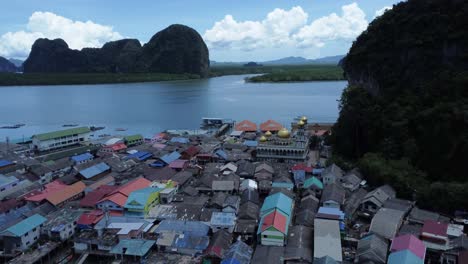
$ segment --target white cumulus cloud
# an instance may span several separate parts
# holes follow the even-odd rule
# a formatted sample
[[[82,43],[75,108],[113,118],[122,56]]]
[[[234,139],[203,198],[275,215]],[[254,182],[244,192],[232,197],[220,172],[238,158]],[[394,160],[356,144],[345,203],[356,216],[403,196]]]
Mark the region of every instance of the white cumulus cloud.
[[[390,6],[387,6],[383,7],[383,8],[376,11],[375,13],[375,17],[377,17],[383,15],[387,10],[391,10],[393,8]]]
[[[289,43],[293,33],[306,24],[308,15],[301,7],[297,6],[287,10],[277,8],[268,14],[264,20],[260,21],[236,21],[232,15],[226,15],[222,20],[215,22],[214,26],[205,32],[203,36],[209,47],[216,48],[237,48],[243,50],[250,50],[267,47],[273,47]]]
[[[355,2],[349,5],[342,6],[342,14],[340,16],[335,13],[320,18],[315,20],[309,25],[303,27],[298,33],[293,36],[299,46],[304,47],[308,47],[312,46],[319,47],[323,47],[328,41],[341,40],[353,40],[367,28],[368,24],[365,13],[364,13]]]
[[[324,46],[328,41],[343,40],[351,41],[367,28],[368,24],[365,13],[360,9],[356,2],[349,5],[342,6],[342,13],[339,15],[335,13],[319,18],[308,23],[308,15],[299,5],[288,10],[278,8],[267,14],[266,18],[261,21],[236,21],[232,15],[226,15],[222,20],[215,22],[214,26],[206,31],[203,36],[209,47],[216,49],[232,48],[249,51],[257,49],[282,47],[286,45],[291,46],[305,48],[319,48]]]
[[[121,39],[122,35],[117,32],[110,26],[102,25],[89,21],[84,22],[80,21],[75,21],[55,14],[50,12],[34,12],[30,17],[25,30],[14,32],[8,32],[0,36],[0,56],[6,57],[23,58],[27,57],[30,51],[32,45],[37,38],[47,38],[51,39],[60,38],[64,39],[71,49],[80,49],[86,47],[101,47],[105,42],[113,40]]]

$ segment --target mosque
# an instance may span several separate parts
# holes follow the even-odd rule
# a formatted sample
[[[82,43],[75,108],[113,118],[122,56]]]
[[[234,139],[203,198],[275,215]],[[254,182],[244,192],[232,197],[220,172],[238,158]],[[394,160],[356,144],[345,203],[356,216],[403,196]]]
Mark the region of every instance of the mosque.
[[[291,132],[286,128],[282,128],[275,133],[267,131],[262,134],[258,140],[257,153],[257,160],[269,160],[274,161],[295,162],[307,160],[307,156],[309,151],[309,134],[306,128],[307,126],[307,117],[304,116],[297,119],[295,129]]]

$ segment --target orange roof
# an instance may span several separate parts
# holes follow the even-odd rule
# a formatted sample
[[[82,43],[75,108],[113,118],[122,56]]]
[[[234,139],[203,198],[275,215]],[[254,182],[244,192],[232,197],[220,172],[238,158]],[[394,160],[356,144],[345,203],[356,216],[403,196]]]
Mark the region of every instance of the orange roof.
[[[81,181],[80,181],[70,185],[69,185],[63,188],[56,192],[52,193],[46,198],[51,204],[56,205],[60,204],[69,199],[83,192],[86,187],[86,185]]]
[[[118,192],[128,197],[130,193],[136,190],[142,189],[150,186],[151,183],[152,182],[142,177],[141,177],[139,178],[138,178],[121,186],[120,188],[113,192],[113,193],[117,193]]]
[[[49,183],[44,186],[44,190],[40,191],[34,191],[29,193],[25,195],[25,200],[28,201],[36,202],[40,202],[44,200],[49,196],[54,193],[59,191],[65,187],[67,186],[67,185],[58,180]]]
[[[273,120],[267,120],[267,121],[261,124],[260,126],[260,130],[264,132],[268,131],[272,132],[275,131],[279,131],[279,130],[284,127],[279,123]]]
[[[128,196],[126,196],[121,193],[115,193],[100,200],[98,203],[100,203],[104,201],[110,201],[122,207],[124,206],[127,200]]]
[[[254,123],[248,120],[244,120],[236,124],[235,129],[236,131],[240,131],[251,132],[257,131],[257,125]]]

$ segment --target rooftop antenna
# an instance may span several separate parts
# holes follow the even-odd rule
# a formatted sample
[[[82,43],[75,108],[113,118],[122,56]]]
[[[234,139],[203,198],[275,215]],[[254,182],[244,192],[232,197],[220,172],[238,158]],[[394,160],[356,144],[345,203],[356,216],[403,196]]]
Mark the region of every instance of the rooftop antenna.
[[[6,136],[6,153],[9,153],[10,143],[9,145],[10,141],[10,140],[8,136]]]

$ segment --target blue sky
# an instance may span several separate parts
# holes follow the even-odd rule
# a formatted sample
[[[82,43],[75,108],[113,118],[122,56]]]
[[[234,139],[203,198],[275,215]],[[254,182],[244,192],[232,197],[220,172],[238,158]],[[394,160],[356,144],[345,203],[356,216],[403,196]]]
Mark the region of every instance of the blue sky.
[[[233,1],[208,0],[186,1],[170,1],[148,0],[142,1],[102,0],[16,0],[2,2],[0,6],[3,11],[0,17],[0,56],[22,58],[26,57],[33,41],[39,37],[64,38],[71,47],[79,49],[85,46],[100,47],[104,42],[124,37],[137,38],[143,43],[149,40],[153,34],[171,24],[178,23],[193,27],[203,36],[210,49],[211,60],[224,61],[266,60],[289,56],[301,56],[312,58],[346,53],[355,37],[364,30],[368,23],[376,16],[376,12],[399,2],[395,0],[289,0],[273,1],[269,0]]]

